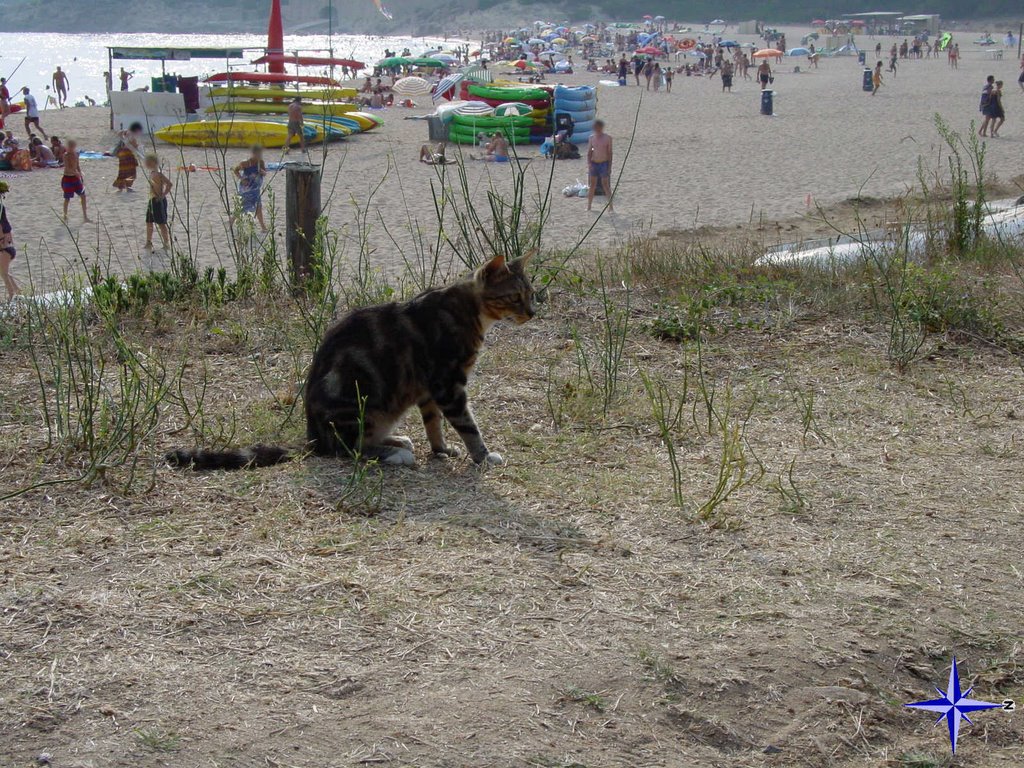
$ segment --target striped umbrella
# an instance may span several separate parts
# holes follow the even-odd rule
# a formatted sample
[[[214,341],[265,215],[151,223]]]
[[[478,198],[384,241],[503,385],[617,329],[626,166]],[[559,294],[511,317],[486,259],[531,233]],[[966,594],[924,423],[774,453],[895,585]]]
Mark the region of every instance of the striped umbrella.
[[[456,107],[454,111],[458,114],[462,115],[481,116],[491,116],[495,109],[485,102],[475,101],[467,101]]]
[[[432,99],[435,104],[446,98],[450,98],[450,94],[458,84],[462,81],[464,76],[460,73],[453,73],[442,78],[434,88]]]
[[[431,84],[421,77],[412,76],[398,79],[392,87],[392,91],[397,94],[408,97],[414,97],[429,94],[432,89]]]
[[[461,71],[465,79],[477,82],[492,82],[494,78],[491,70],[478,64],[466,68]]]

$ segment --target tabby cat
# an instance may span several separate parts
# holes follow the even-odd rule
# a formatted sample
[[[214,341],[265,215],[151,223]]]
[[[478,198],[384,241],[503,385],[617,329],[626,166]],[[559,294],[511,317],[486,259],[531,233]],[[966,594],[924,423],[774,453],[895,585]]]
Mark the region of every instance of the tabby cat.
[[[503,255],[496,256],[465,280],[449,287],[429,290],[410,300],[354,310],[329,329],[314,356],[304,389],[308,449],[319,455],[351,456],[355,453],[390,464],[412,465],[415,461],[411,439],[391,434],[395,425],[412,405],[418,405],[431,449],[437,457],[457,456],[459,451],[445,442],[441,416],[458,432],[475,463],[501,464],[502,456],[487,450],[467,401],[466,384],[489,327],[497,321],[509,318],[523,324],[534,316],[534,290],[525,271],[532,253],[507,263]],[[200,469],[233,469],[271,465],[290,459],[287,449],[257,445],[248,449],[228,451],[176,450],[165,456],[170,465]]]

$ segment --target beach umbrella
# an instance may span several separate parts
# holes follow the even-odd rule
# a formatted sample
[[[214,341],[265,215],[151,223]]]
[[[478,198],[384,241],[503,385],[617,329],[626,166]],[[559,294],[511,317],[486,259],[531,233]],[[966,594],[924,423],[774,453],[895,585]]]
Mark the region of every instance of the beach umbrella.
[[[752,54],[752,58],[780,58],[784,55],[783,52],[776,49],[761,49]]]
[[[528,44],[533,45],[543,45],[547,42],[544,39],[535,37],[528,40]]]
[[[655,22],[656,21],[664,21],[666,17],[662,15],[658,15],[654,17]]]
[[[589,36],[584,36],[581,40],[581,42],[588,43],[593,43],[597,41],[595,37],[591,36],[587,35]]]
[[[561,45],[565,45],[568,41],[564,38],[559,37],[554,39],[551,42],[554,44]]]
[[[392,87],[393,92],[402,96],[411,97],[429,94],[433,89],[430,83],[420,77],[412,77],[402,78],[396,81]]]
[[[434,88],[432,100],[435,104],[445,98],[449,98],[449,95],[464,78],[463,73],[452,73],[441,79]]]
[[[697,50],[690,50],[686,52],[687,56],[691,55],[699,59],[703,59],[707,58],[707,55],[701,51]]]
[[[417,58],[411,59],[409,63],[416,67],[431,68],[442,68],[448,66],[445,62],[435,58],[424,58]]]
[[[810,54],[809,49],[804,47],[796,47],[791,49],[787,52],[787,56],[795,57],[796,56],[806,56]]]
[[[511,102],[502,104],[494,108],[494,112],[495,116],[525,116],[531,113],[534,108],[526,104],[518,102]]]
[[[456,56],[450,53],[438,53],[431,57],[435,59],[449,64],[459,60]]]
[[[517,42],[516,38],[512,37],[508,37],[503,41],[507,44],[510,44],[517,43]]]
[[[379,60],[375,66],[387,68],[392,68],[404,66],[410,63],[409,59],[402,57],[392,57]]]
[[[658,55],[662,53],[661,50],[652,46],[647,46],[645,47],[637,48],[635,52],[639,54],[648,55]]]
[[[653,17],[650,15],[644,15],[642,18],[645,20],[652,20]]]
[[[477,64],[464,68],[461,72],[464,79],[479,82],[492,82],[494,78],[491,70]]]
[[[722,41],[718,43],[718,46],[726,48],[739,47],[739,42],[731,40],[726,41]]]
[[[715,25],[726,24],[726,21],[722,19],[715,19],[710,22],[709,21],[709,25]]]
[[[817,26],[821,26],[827,23],[823,20],[819,19],[816,19],[811,22],[812,25]]]
[[[457,106],[454,110],[457,114],[477,116],[488,116],[494,114],[494,108],[485,102],[475,101],[467,101]]]

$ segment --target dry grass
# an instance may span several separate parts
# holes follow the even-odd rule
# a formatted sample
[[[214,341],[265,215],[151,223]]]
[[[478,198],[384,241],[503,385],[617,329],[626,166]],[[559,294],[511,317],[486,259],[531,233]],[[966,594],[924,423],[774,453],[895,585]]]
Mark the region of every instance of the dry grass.
[[[409,420],[423,460],[419,468],[385,470],[379,505],[358,504],[349,484],[350,463],[313,458],[257,472],[190,474],[159,466],[161,451],[192,439],[179,409],[168,407],[148,459],[155,473],[152,488],[121,493],[113,467],[105,483],[48,486],[0,503],[0,751],[4,765],[28,765],[44,751],[60,766],[469,766],[945,766],[950,764],[943,729],[900,703],[928,697],[955,653],[981,699],[1024,698],[1020,554],[1024,547],[1021,460],[1024,378],[1018,360],[997,347],[950,336],[929,336],[921,361],[900,376],[887,362],[885,325],[857,311],[823,313],[803,303],[748,306],[710,317],[722,326],[703,340],[699,370],[694,344],[661,341],[647,331],[650,320],[677,289],[646,285],[639,275],[619,392],[607,409],[579,378],[573,334],[599,339],[602,310],[589,285],[553,291],[541,317],[527,326],[495,328],[473,386],[477,419],[508,465],[482,473],[466,463],[426,460],[420,426]],[[289,407],[298,363],[285,311],[241,301],[215,310],[133,320],[133,332],[170,359],[188,358],[192,383],[206,370],[208,434],[232,424],[234,442],[298,438],[302,432]],[[5,380],[0,399],[1,491],[74,475],[76,457],[47,449],[30,358],[16,328],[0,353]],[[723,446],[692,383],[700,375],[749,411],[742,447],[764,476],[732,494],[705,523],[693,517],[715,486]],[[1024,732],[1017,717],[983,712],[964,732],[956,764],[1017,766]],[[670,470],[639,376],[641,368],[674,388],[692,382],[675,442],[684,477],[682,509],[673,500]]]

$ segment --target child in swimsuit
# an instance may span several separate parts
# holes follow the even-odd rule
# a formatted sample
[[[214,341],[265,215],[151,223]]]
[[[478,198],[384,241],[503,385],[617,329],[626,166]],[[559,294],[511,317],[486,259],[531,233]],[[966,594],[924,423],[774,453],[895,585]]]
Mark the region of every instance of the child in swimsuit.
[[[158,228],[164,248],[168,249],[170,245],[170,238],[168,224],[168,201],[167,196],[172,188],[172,182],[159,170],[159,162],[156,154],[150,154],[145,157],[144,166],[149,176],[150,194],[146,215],[146,242],[144,247],[147,251],[153,249],[152,239],[154,228]]]

